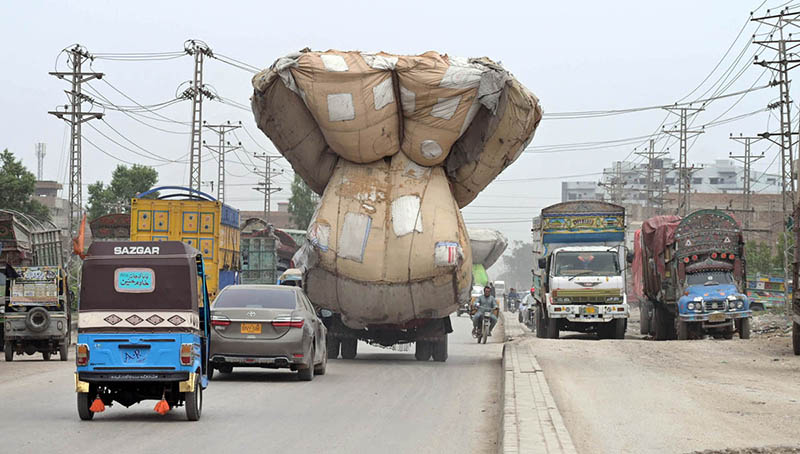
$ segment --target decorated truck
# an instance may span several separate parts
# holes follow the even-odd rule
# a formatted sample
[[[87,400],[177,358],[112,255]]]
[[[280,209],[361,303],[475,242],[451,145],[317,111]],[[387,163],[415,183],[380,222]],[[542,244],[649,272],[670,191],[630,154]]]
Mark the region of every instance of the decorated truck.
[[[532,231],[534,259],[533,278],[536,291],[537,309],[535,314],[538,337],[559,338],[559,331],[573,331],[597,334],[601,338],[623,339],[625,334],[629,312],[626,293],[626,279],[624,271],[625,254],[625,210],[622,206],[600,201],[576,201],[556,204],[543,209],[539,218],[534,220]]]
[[[639,241],[635,246],[632,266],[636,281],[641,283],[644,298],[641,307],[642,332],[651,332],[657,340],[701,338],[707,334],[720,338],[732,338],[735,332],[744,340],[750,336],[750,305],[746,293],[746,273],[742,232],[738,222],[726,213],[718,210],[698,210],[683,218],[675,216],[659,216],[648,219],[643,223]]]

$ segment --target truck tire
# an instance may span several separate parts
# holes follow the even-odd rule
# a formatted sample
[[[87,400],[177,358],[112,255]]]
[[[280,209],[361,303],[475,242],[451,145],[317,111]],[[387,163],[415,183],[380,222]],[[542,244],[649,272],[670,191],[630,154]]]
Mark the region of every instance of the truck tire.
[[[659,305],[654,308],[655,336],[655,340],[663,341],[664,340],[669,340],[676,337],[674,322],[674,317],[664,308]]]
[[[689,324],[682,320],[677,320],[677,340],[688,340],[689,336]]]
[[[425,341],[420,340],[415,343],[415,359],[418,361],[427,361],[430,359],[432,352],[432,343]]]
[[[357,354],[357,350],[358,340],[355,338],[345,338],[341,340],[341,355],[343,359],[347,359],[351,360],[356,358]]]
[[[538,338],[545,338],[546,334],[546,326],[544,320],[543,311],[541,305],[536,307],[535,312],[536,336]]]
[[[49,351],[45,352],[42,352],[43,360],[45,361],[49,361],[51,358],[51,352]]]
[[[68,359],[69,346],[69,342],[66,340],[60,344],[59,349],[59,356],[61,361],[67,361]]]
[[[625,338],[625,334],[627,329],[627,319],[618,318],[613,321],[614,325],[613,339],[621,340]]]
[[[5,362],[9,362],[13,361],[13,357],[14,353],[13,349],[13,345],[10,341],[6,341],[4,342],[4,346]]]
[[[194,392],[185,392],[184,394],[186,418],[190,421],[198,421],[201,415],[203,399],[202,396],[202,387],[200,381],[199,374],[195,378]]]
[[[80,419],[86,421],[93,419],[94,413],[89,409],[91,404],[89,397],[89,393],[77,392],[77,408]]]
[[[793,349],[795,355],[800,355],[800,324],[794,322],[792,331]]]
[[[339,356],[341,341],[340,339],[329,335],[326,339],[327,353],[327,359],[337,359]]]
[[[432,356],[434,361],[439,362],[445,362],[448,357],[448,336],[446,335],[437,341],[431,343],[432,347]]]
[[[644,335],[648,335],[650,332],[650,305],[648,301],[640,302],[640,334]]]
[[[737,330],[738,330],[740,339],[750,339],[751,327],[751,320],[748,316],[747,318],[743,318],[738,320],[736,324]]]
[[[25,325],[30,331],[38,333],[46,330],[50,324],[50,316],[47,310],[42,307],[35,307],[29,311],[25,319]]]
[[[559,335],[558,320],[550,318],[546,320],[546,338],[551,339],[558,339]]]

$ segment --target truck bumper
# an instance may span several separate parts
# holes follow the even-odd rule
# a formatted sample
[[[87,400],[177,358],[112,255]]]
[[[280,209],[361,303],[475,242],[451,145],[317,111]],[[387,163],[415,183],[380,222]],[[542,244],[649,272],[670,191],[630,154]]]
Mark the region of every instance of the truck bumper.
[[[749,311],[722,312],[687,314],[679,314],[680,319],[686,322],[722,322],[751,317],[752,311],[748,310]]]
[[[547,306],[549,317],[555,319],[563,318],[571,322],[584,323],[589,323],[606,322],[620,318],[624,319],[629,317],[629,306],[626,302],[622,304],[603,305],[551,304]]]

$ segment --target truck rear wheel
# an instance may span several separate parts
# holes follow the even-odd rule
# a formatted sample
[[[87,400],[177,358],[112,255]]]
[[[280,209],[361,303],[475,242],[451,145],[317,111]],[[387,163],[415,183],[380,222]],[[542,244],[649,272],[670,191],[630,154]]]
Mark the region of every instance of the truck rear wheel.
[[[436,341],[431,343],[432,347],[432,356],[434,361],[441,362],[445,362],[448,357],[448,337],[446,334],[445,336]]]
[[[536,338],[544,338],[546,334],[546,326],[544,322],[544,319],[541,304],[535,308],[535,320]]]
[[[327,355],[328,359],[334,359],[338,358],[340,349],[341,341],[340,339],[329,335],[326,339],[327,349]]]
[[[655,336],[655,340],[668,340],[675,337],[674,317],[664,308],[659,305],[654,308]]]
[[[739,333],[740,339],[750,339],[751,325],[751,319],[749,317],[740,319],[736,323],[736,327]]]
[[[644,301],[640,303],[640,334],[644,335],[648,335],[650,332],[650,305],[648,301]]]
[[[620,318],[613,321],[614,327],[613,338],[619,340],[624,339],[627,327],[627,319]]]
[[[689,327],[688,323],[682,320],[677,320],[677,340],[688,340],[689,331]]]
[[[355,359],[357,355],[357,339],[353,338],[345,338],[341,340],[341,355],[343,359]]]
[[[551,339],[558,339],[559,337],[558,319],[548,318],[546,321],[546,338]]]
[[[800,355],[800,324],[794,322],[793,325],[793,350],[795,355]]]
[[[432,351],[432,343],[425,341],[420,340],[415,343],[415,359],[419,361],[427,361],[431,357]]]

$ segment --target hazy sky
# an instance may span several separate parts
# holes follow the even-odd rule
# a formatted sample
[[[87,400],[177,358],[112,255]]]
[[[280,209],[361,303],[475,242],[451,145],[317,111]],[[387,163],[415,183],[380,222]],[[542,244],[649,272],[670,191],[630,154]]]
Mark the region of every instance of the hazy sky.
[[[706,82],[686,99],[691,101],[716,92],[727,93],[765,84],[771,76],[750,62],[758,47],[747,42],[753,33],[767,31],[750,22],[736,42],[735,38],[761,0],[673,1],[555,1],[253,2],[196,2],[47,1],[5,2],[0,7],[0,36],[5,44],[4,70],[0,74],[0,148],[8,147],[35,172],[34,143],[47,143],[45,178],[66,182],[67,146],[65,123],[45,113],[64,103],[67,84],[47,74],[55,67],[65,70],[65,59],[56,59],[63,48],[79,42],[91,53],[179,52],[187,38],[203,39],[215,52],[264,68],[278,57],[303,48],[419,53],[430,50],[461,56],[487,56],[501,63],[539,97],[546,113],[618,109],[668,104],[686,97],[705,79],[733,43],[730,53]],[[624,159],[646,140],[618,142],[582,150],[567,146],[549,154],[540,146],[619,140],[651,135],[668,114],[653,110],[602,118],[543,121],[529,150],[464,210],[465,219],[474,226],[497,227],[516,240],[529,239],[529,219],[542,207],[560,200],[561,179],[544,178],[597,173],[614,160]],[[141,104],[153,105],[174,99],[177,87],[192,77],[193,61],[187,56],[163,61],[116,61],[97,59],[92,65],[111,85],[96,81],[89,86],[118,105],[133,104],[111,88],[117,88]],[[106,111],[105,123],[94,121],[84,128],[85,137],[113,156],[131,162],[155,165],[159,162],[137,156],[104,138],[98,131],[131,148],[138,149],[117,135],[113,128],[140,147],[165,158],[178,159],[189,150],[188,125],[143,119],[145,123],[173,133],[156,130],[115,111]],[[777,118],[765,111],[708,129],[691,148],[689,162],[710,162],[742,149],[727,137],[730,133],[752,135],[777,126]],[[715,101],[694,122],[698,126],[757,111],[778,97],[777,87]],[[212,59],[205,64],[205,80],[223,97],[247,105],[252,90],[249,73]],[[238,153],[245,166],[229,155],[227,201],[241,209],[260,209],[263,198],[250,187],[258,180],[244,152]],[[258,141],[258,145],[242,130],[238,135],[249,155],[274,147],[254,125],[252,113],[212,101],[205,104],[205,119],[211,122],[242,121]],[[84,142],[83,182],[108,181],[117,161]],[[160,184],[187,184],[186,164],[159,166]],[[157,112],[180,122],[190,121],[191,103],[185,101]],[[755,168],[779,170],[774,146]],[[203,167],[203,180],[216,179],[216,163],[207,160]],[[289,168],[284,160],[287,175],[277,180],[287,188],[272,200],[288,199]],[[678,147],[660,136],[659,147],[669,145],[674,157]],[[760,11],[779,6],[783,3],[768,1]],[[210,142],[215,139],[207,131],[203,137]],[[595,180],[592,175],[570,179]],[[767,147],[759,143],[754,152]]]

